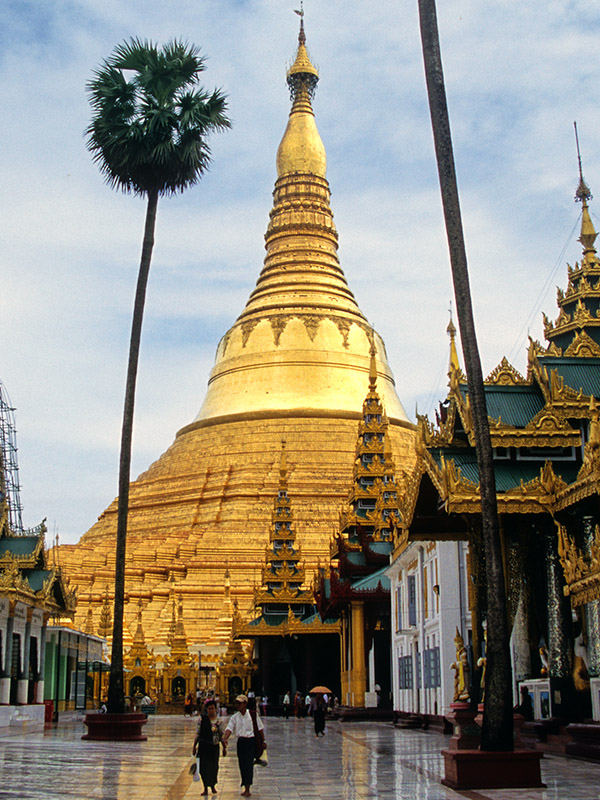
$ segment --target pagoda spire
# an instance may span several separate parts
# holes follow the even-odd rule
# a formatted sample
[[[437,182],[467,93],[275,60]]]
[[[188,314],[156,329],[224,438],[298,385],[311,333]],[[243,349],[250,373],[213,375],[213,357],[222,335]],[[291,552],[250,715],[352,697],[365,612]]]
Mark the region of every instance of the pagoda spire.
[[[582,203],[581,230],[579,240],[583,247],[583,256],[581,262],[568,267],[568,283],[567,290],[558,289],[557,300],[560,311],[557,319],[553,324],[544,313],[544,334],[554,347],[554,353],[569,356],[600,357],[600,318],[596,315],[600,304],[600,260],[594,245],[597,235],[589,210],[589,202],[592,198],[591,191],[583,176],[576,122],[574,123],[577,148],[579,179],[574,201]]]
[[[262,270],[241,314],[220,342],[202,409],[186,432],[220,418],[253,418],[257,414],[287,414],[294,409],[302,409],[302,414],[321,415],[333,408],[353,418],[364,396],[364,375],[369,366],[369,347],[374,337],[377,350],[379,386],[393,421],[409,421],[398,399],[382,341],[371,328],[348,285],[338,257],[338,238],[330,202],[330,187],[326,178],[327,158],[311,106],[320,74],[308,54],[303,8],[301,11],[297,49],[285,77],[292,97],[289,117],[276,156],[277,177],[273,194],[273,204],[265,237],[265,256]]]
[[[301,556],[300,548],[296,546],[293,515],[288,494],[286,443],[282,440],[281,447],[278,491],[274,500],[270,536],[270,543],[265,552],[265,565],[262,572],[262,586],[256,590],[255,605],[262,607],[263,611],[268,607],[287,605],[288,613],[294,606],[300,614],[305,610],[305,606],[312,604],[312,594],[306,589],[302,588],[305,580],[305,570],[300,560]]]
[[[264,266],[255,288],[239,320],[272,314],[277,309],[280,313],[293,310],[300,315],[323,313],[343,314],[366,327],[366,322],[348,286],[337,256],[338,238],[329,201],[330,192],[326,177],[326,152],[315,121],[312,102],[320,74],[308,55],[302,10],[296,55],[286,74],[292,104],[287,125],[277,152],[276,162],[278,179],[274,190],[274,204],[265,238],[266,254]]]
[[[364,542],[387,542],[391,548],[393,526],[397,524],[399,518],[394,464],[388,434],[389,424],[381,398],[377,392],[374,348],[372,348],[369,378],[369,389],[363,404],[362,419],[359,425],[353,474],[353,485],[349,495],[349,505],[340,517],[340,535],[336,537],[339,546],[346,546],[352,549],[362,549]]]
[[[372,393],[376,392],[377,380],[377,376],[376,349],[374,339],[374,332],[371,340],[370,353],[369,380],[369,392]]]
[[[134,644],[140,646],[145,646],[145,637],[142,622],[142,616],[143,604],[140,596],[138,603],[137,618],[137,627],[136,632],[134,636]]]
[[[592,199],[592,194],[587,184],[584,179],[582,171],[582,165],[577,128],[577,123],[574,121],[574,127],[576,140],[579,174],[579,182],[575,196],[575,202],[582,202],[582,216],[581,231],[579,239],[584,249],[583,263],[593,263],[597,264],[596,250],[594,245],[597,235],[589,213],[588,201]]]
[[[460,366],[456,344],[456,336],[457,330],[450,314],[450,319],[446,331],[449,337],[450,341],[449,374],[455,372],[460,371]]]

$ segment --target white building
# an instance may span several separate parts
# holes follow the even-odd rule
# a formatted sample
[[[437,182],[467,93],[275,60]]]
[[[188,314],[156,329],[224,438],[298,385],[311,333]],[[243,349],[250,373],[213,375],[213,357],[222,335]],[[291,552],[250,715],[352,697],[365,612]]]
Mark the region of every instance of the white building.
[[[455,639],[457,627],[468,649],[471,639],[471,628],[467,576],[467,543],[460,541],[444,541],[432,542],[418,541],[410,544],[391,564],[386,571],[391,581],[392,621],[392,658],[394,710],[401,716],[442,717],[449,712],[454,695],[454,672],[450,666],[456,659]]]

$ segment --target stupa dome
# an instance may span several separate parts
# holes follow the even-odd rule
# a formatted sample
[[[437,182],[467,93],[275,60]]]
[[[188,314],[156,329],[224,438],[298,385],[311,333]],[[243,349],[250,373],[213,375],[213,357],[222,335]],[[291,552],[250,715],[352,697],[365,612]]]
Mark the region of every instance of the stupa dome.
[[[138,603],[142,600],[146,642],[156,653],[167,652],[174,605],[180,602],[189,647],[202,647],[203,661],[217,658],[226,642],[231,602],[222,579],[227,573],[229,590],[244,615],[251,605],[255,583],[259,582],[269,535],[273,498],[278,486],[281,443],[285,439],[290,493],[294,497],[296,529],[307,575],[329,556],[329,544],[350,487],[362,405],[369,388],[370,352],[374,344],[377,386],[387,414],[394,461],[400,472],[412,466],[414,430],[399,401],[383,344],[362,313],[348,285],[337,256],[338,238],[329,201],[325,151],[315,123],[311,100],[319,76],[308,57],[302,28],[297,57],[287,76],[293,99],[289,122],[278,151],[274,201],[265,238],[266,256],[257,283],[238,319],[220,341],[207,392],[196,419],[181,428],[170,448],[131,484],[127,548],[126,599],[125,634],[136,632]],[[77,545],[61,547],[60,561],[78,588],[80,624],[90,607],[95,625],[114,577],[116,505],[114,501]]]

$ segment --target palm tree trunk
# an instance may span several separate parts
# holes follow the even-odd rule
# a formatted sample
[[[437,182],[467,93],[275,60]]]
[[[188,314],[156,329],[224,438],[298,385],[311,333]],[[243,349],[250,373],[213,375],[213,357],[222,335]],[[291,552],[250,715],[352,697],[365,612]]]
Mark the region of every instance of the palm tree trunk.
[[[111,662],[107,707],[109,713],[124,713],[123,648],[123,628],[126,545],[129,498],[130,471],[135,393],[141,334],[147,285],[153,247],[158,195],[157,191],[148,192],[148,199],[143,244],[134,303],[126,383],[120,452],[119,473],[114,604]]]
[[[513,749],[511,672],[504,578],[499,531],[493,460],[483,381],[472,308],[467,264],[442,67],[436,13],[435,0],[419,0],[420,25],[427,85],[453,279],[456,304],[473,420],[480,484],[483,536],[487,575],[487,616],[486,685],[481,750],[509,751]]]

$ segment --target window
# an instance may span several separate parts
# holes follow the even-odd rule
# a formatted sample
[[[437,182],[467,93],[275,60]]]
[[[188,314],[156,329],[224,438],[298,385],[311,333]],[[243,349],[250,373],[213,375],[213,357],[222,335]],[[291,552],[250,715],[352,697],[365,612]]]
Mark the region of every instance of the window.
[[[402,584],[399,584],[396,590],[396,630],[398,631],[402,630]]]
[[[517,449],[517,460],[552,460],[575,461],[575,447],[522,447]]]
[[[366,498],[360,498],[358,501],[358,507],[366,509],[374,509],[376,505],[376,499]]]
[[[413,674],[412,657],[409,655],[399,657],[398,661],[399,671],[399,686],[400,690],[413,689]]]
[[[417,615],[416,592],[416,575],[409,575],[407,584],[408,592],[408,625],[414,627],[417,625]]]
[[[424,651],[424,678],[425,688],[436,688],[441,686],[440,653],[439,647],[434,647]]]

